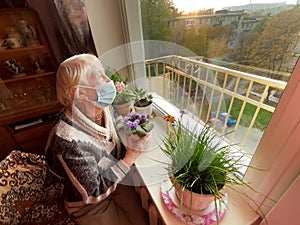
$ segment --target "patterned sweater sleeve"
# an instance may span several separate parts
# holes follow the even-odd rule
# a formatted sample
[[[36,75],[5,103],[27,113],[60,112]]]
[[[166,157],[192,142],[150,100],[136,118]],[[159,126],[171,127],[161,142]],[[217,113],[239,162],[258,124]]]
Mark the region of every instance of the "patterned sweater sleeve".
[[[70,201],[82,201],[86,204],[91,204],[96,203],[107,197],[115,188],[117,183],[121,181],[129,171],[130,169],[122,160],[118,160],[104,149],[102,149],[95,145],[84,141],[76,140],[69,141],[57,136],[53,136],[52,145],[48,151],[52,149],[60,149],[60,151],[53,155],[53,161],[59,160],[51,163],[58,165],[54,169],[60,176],[65,177],[66,188],[70,190],[67,199]]]

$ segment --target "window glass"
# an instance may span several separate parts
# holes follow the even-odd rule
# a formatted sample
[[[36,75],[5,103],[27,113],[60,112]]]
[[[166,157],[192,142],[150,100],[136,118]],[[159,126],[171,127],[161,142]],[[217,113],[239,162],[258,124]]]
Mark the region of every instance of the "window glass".
[[[164,41],[174,44],[172,57],[168,57],[170,51],[156,55],[157,60],[151,60],[156,57],[146,57],[147,73],[148,77],[169,75],[168,79],[177,83],[180,90],[177,98],[170,101],[179,108],[188,111],[191,118],[200,120],[205,123],[211,123],[221,134],[230,133],[227,141],[237,144],[241,150],[253,155],[278,104],[293,71],[300,54],[300,6],[296,0],[284,2],[280,1],[241,1],[209,1],[205,2],[196,0],[183,1],[179,0],[140,0],[143,36],[145,43],[150,40]],[[187,54],[181,56],[179,48],[189,49]],[[154,49],[145,47],[145,56],[148,50]]]

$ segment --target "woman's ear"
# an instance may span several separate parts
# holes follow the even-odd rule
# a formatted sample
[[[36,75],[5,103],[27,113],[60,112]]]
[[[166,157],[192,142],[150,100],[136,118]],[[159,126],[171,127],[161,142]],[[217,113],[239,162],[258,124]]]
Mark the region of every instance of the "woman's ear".
[[[73,86],[70,88],[70,92],[74,99],[76,98],[79,99],[84,100],[88,100],[88,98],[83,88],[79,88],[75,86]]]

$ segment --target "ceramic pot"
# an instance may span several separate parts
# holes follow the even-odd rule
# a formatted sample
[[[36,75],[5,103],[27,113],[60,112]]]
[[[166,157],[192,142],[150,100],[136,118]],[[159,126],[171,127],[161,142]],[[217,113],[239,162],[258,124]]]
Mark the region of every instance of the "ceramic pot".
[[[179,202],[181,202],[184,207],[188,209],[193,210],[200,211],[206,209],[214,200],[214,195],[208,194],[200,194],[192,192],[186,189],[183,192],[181,185],[177,184],[176,186],[175,184],[175,192]]]
[[[123,116],[126,115],[127,115],[131,112],[133,103],[132,101],[130,102],[129,102],[122,104],[114,104],[112,105],[116,113]]]
[[[134,106],[135,111],[140,114],[151,115],[152,113],[152,102],[150,105],[143,107]]]
[[[152,130],[146,134],[147,135],[143,137],[139,137],[137,134],[133,134],[131,138],[132,138],[133,141],[138,141],[142,138],[147,138],[151,136]]]

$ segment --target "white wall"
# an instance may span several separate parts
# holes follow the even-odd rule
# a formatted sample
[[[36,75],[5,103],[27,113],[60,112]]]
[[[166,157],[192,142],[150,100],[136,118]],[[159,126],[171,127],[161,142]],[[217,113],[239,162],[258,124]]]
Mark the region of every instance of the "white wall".
[[[144,52],[141,18],[139,4],[139,0],[132,0],[128,1],[122,0],[87,0],[86,3],[87,11],[92,32],[97,52],[105,67],[110,67],[117,70],[121,70],[130,65],[130,74],[134,80],[135,79],[145,77]]]
[[[127,65],[127,57],[123,47],[125,40],[119,4],[119,0],[86,0],[86,4],[87,12],[93,37],[95,44],[96,50],[98,55],[102,61],[105,67],[110,67],[117,70],[121,69],[123,65]]]

